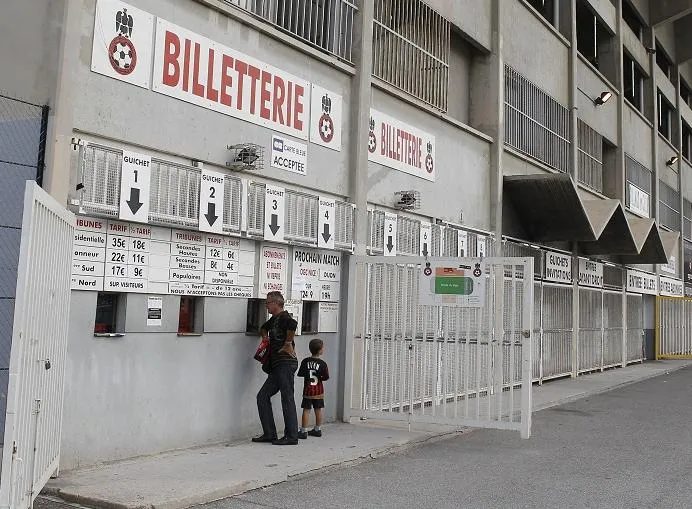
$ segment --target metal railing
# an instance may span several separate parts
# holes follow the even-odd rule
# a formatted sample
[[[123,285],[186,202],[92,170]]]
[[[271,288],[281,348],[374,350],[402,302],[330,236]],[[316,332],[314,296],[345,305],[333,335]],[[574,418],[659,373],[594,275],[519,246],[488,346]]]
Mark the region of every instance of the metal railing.
[[[577,174],[579,182],[598,192],[603,192],[603,137],[597,132],[581,120],[578,121],[578,163]]]
[[[505,143],[510,146],[562,172],[570,172],[570,119],[569,110],[561,105],[538,87],[509,66],[505,66]]]
[[[652,172],[643,165],[628,155],[625,156],[626,179],[628,186],[625,196],[625,201],[626,207],[631,208],[632,206],[629,186],[632,186],[648,196],[648,202],[647,207],[649,211],[649,217],[651,214],[651,197],[653,184],[652,179]]]
[[[680,195],[678,191],[662,181],[659,184],[659,192],[660,196],[659,205],[659,223],[663,226],[675,231],[679,231],[681,227],[680,206]]]
[[[655,341],[655,353],[656,359],[692,359],[692,318],[692,298],[664,297],[658,296],[656,300]]]
[[[251,13],[303,41],[313,46],[336,56],[347,62],[352,62],[354,16],[357,9],[356,3],[346,0],[223,0],[228,4],[236,6]]]
[[[372,75],[442,111],[447,111],[451,23],[420,0],[375,0],[373,35],[373,52]]]

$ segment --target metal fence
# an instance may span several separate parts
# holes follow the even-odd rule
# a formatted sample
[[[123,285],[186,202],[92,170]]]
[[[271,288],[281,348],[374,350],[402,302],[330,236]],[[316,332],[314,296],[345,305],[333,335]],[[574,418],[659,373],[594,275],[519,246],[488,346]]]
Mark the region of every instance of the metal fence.
[[[656,297],[655,343],[655,353],[656,359],[692,359],[692,299],[675,297]]]
[[[509,66],[505,66],[505,143],[510,146],[562,172],[570,172],[570,119],[569,110],[560,104],[537,86]]]
[[[523,438],[529,437],[531,410],[531,338],[533,306],[532,258],[485,258],[485,304],[479,308],[430,306],[419,304],[419,277],[425,260],[459,264],[460,258],[450,258],[356,257],[355,273],[352,277],[355,299],[352,328],[353,336],[347,351],[347,370],[346,413],[347,417],[360,417],[413,422],[444,423],[465,426],[521,430]]]
[[[641,362],[645,359],[644,346],[643,311],[643,299],[641,295],[635,294],[627,294],[626,300],[627,306],[627,330],[626,345],[627,349],[626,358],[626,363]]]
[[[350,63],[353,58],[353,33],[354,17],[357,7],[355,3],[347,0],[321,0],[317,2],[313,0],[223,0],[229,4],[234,5],[253,14],[305,42],[317,48],[332,54]]]
[[[6,400],[17,274],[22,221],[24,189],[28,180],[42,181],[48,112],[48,107],[33,104],[0,95],[0,437],[4,427]]]
[[[373,35],[373,60],[372,75],[442,111],[447,111],[451,23],[421,0],[375,0]]]
[[[577,174],[579,182],[599,192],[603,192],[603,137],[597,132],[580,119],[578,123],[578,163]]]

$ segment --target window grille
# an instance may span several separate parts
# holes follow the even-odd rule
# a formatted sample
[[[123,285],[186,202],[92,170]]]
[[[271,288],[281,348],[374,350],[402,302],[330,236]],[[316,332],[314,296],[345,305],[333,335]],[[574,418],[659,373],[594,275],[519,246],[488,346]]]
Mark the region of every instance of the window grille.
[[[443,231],[442,244],[442,251],[441,256],[458,256],[458,230],[450,227],[446,227]]]
[[[679,202],[680,198],[679,192],[670,186],[663,182],[659,182],[659,189],[660,197],[659,201],[660,207],[659,211],[660,215],[659,221],[661,225],[678,232],[680,228],[680,206]]]
[[[368,212],[368,222],[370,230],[370,250],[372,254],[384,254],[384,227],[385,213],[382,211],[372,210]]]
[[[398,216],[397,225],[397,254],[419,256],[420,252],[420,221]]]
[[[354,17],[357,8],[355,3],[347,0],[223,0],[228,4],[241,8],[270,23],[280,29],[313,46],[336,56],[348,62],[352,62],[353,29]]]
[[[243,188],[241,180],[225,174],[224,187],[224,203],[223,226],[223,231],[231,233],[239,233],[241,229],[242,192]]]
[[[510,146],[562,172],[570,172],[570,121],[569,110],[561,105],[539,88],[509,66],[505,66],[505,143]]]
[[[151,165],[150,206],[149,218],[154,222],[171,225],[199,226],[199,197],[201,173],[197,168],[184,166],[152,158]]]
[[[692,202],[687,199],[683,199],[683,234],[684,238],[688,239],[692,239]]]
[[[599,192],[603,191],[603,137],[580,119],[578,125],[578,178],[579,182]]]
[[[626,207],[631,207],[629,186],[632,185],[649,196],[649,206],[652,188],[652,175],[651,171],[628,155],[625,156],[626,176],[628,187],[625,194]]]
[[[353,250],[354,208],[352,204],[336,201],[335,220],[335,240],[334,238],[335,248],[351,251]]]
[[[266,187],[264,183],[250,182],[248,193],[248,234],[263,237],[264,233],[264,213]]]
[[[310,195],[287,190],[285,194],[286,198],[285,239],[316,245],[317,245],[318,223],[319,205],[317,196]]]
[[[432,224],[431,243],[431,256],[441,256],[441,247],[440,238],[442,234],[442,228],[440,225]]]
[[[81,197],[81,206],[85,213],[99,214],[118,218],[120,198],[120,180],[122,161],[122,151],[96,145],[88,145],[82,148],[84,156],[80,162],[81,182],[84,186]]]
[[[450,22],[420,0],[375,0],[373,35],[373,60],[372,75],[442,111],[447,111],[450,43]]]

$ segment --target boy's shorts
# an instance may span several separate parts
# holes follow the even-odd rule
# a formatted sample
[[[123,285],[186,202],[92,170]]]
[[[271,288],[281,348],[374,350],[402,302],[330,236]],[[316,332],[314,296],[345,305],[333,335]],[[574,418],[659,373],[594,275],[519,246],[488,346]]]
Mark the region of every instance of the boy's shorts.
[[[312,408],[316,409],[320,409],[324,408],[324,399],[320,398],[321,399],[312,399],[303,397],[301,405],[301,409],[308,409]]]

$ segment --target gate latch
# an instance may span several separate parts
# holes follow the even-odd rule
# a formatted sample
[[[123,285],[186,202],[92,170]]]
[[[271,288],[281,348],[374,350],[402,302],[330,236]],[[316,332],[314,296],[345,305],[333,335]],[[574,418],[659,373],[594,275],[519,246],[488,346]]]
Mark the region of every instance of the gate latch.
[[[524,330],[522,333],[523,337],[526,339],[530,338],[531,333],[530,332],[529,330]]]
[[[40,359],[36,362],[43,362],[45,370],[47,370],[51,369],[51,364],[50,359]]]

